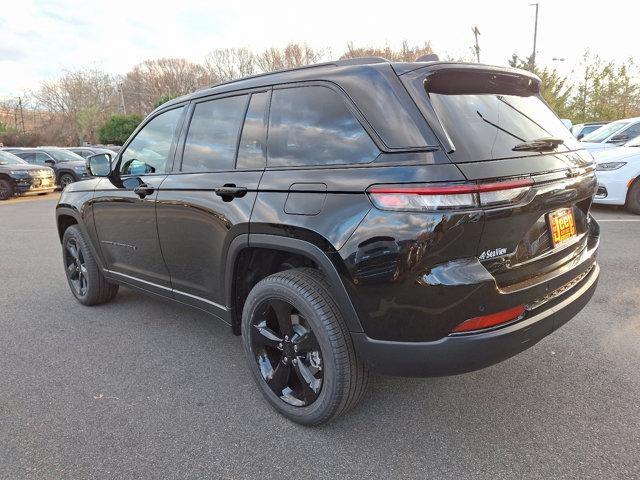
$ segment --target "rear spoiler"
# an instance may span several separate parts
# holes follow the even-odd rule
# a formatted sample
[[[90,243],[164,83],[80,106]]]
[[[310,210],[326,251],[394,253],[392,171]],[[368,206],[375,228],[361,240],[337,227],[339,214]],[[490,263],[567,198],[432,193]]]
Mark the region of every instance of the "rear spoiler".
[[[430,91],[434,93],[455,93],[463,94],[468,93],[496,93],[492,90],[479,91],[478,84],[489,82],[494,85],[501,83],[501,89],[503,94],[505,85],[512,85],[521,94],[535,94],[539,93],[541,81],[537,75],[525,70],[508,67],[495,66],[473,63],[449,62],[431,62],[427,64],[412,63],[392,64],[398,76],[424,76],[425,79],[429,78],[432,83]],[[445,84],[450,82],[455,83],[447,87]]]

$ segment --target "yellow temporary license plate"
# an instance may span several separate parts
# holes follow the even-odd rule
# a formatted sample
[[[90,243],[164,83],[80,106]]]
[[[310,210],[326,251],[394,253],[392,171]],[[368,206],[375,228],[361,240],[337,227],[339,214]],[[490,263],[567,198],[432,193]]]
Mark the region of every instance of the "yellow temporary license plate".
[[[549,226],[554,246],[558,245],[571,239],[576,235],[576,229],[573,210],[569,208],[565,208],[554,211],[548,214]]]

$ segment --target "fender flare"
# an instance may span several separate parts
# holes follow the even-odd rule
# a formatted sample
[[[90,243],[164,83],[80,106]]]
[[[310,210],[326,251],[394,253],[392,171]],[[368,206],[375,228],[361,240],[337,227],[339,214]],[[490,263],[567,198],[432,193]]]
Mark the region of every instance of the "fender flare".
[[[100,271],[104,271],[104,266],[100,252],[98,252],[95,245],[93,244],[91,236],[87,230],[87,228],[78,211],[74,208],[66,206],[58,206],[56,209],[56,228],[58,231],[61,245],[62,247],[62,241],[63,233],[59,231],[59,225],[58,221],[60,216],[68,216],[74,218],[76,222],[75,224],[79,227],[88,245]]]
[[[288,252],[305,256],[312,260],[322,269],[333,289],[338,306],[346,322],[350,332],[364,332],[357,313],[338,270],[326,253],[314,244],[300,239],[267,234],[243,234],[236,237],[229,245],[225,270],[225,299],[228,306],[233,305],[233,287],[234,269],[238,255],[244,248],[266,248]]]

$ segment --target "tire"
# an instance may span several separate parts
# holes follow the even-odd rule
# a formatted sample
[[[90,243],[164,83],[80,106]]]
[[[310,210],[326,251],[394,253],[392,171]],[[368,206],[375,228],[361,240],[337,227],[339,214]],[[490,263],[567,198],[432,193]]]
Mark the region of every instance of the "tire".
[[[61,189],[63,189],[68,185],[75,182],[75,178],[72,174],[68,173],[64,173],[59,176],[58,183]]]
[[[248,365],[260,390],[267,401],[275,410],[294,422],[306,425],[317,425],[330,421],[353,407],[361,398],[368,382],[369,374],[365,365],[356,355],[348,329],[335,300],[329,284],[319,271],[308,268],[298,268],[273,274],[256,284],[247,297],[242,313],[242,338]],[[289,340],[282,332],[280,318],[287,317],[292,324],[293,334]],[[288,379],[281,387],[283,377]],[[285,312],[281,317],[277,312]]]
[[[8,180],[0,178],[0,201],[5,200],[7,200],[13,197],[14,193],[13,185]]]
[[[629,189],[627,195],[625,206],[629,211],[635,214],[640,215],[640,177],[633,182],[633,183]]]
[[[84,237],[77,225],[72,225],[65,231],[62,242],[63,250],[63,263],[68,283],[73,294],[81,304],[89,306],[96,305],[110,301],[116,296],[119,286],[108,282],[101,273]]]

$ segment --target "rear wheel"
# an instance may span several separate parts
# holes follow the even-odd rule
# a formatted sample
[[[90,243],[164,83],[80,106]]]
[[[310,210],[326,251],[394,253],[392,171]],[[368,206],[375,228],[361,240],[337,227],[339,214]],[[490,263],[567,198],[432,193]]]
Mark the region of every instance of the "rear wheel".
[[[260,281],[251,291],[245,303],[242,320],[242,336],[249,367],[264,397],[278,412],[295,422],[307,425],[316,425],[329,421],[354,406],[362,396],[368,380],[368,371],[355,354],[349,332],[328,284],[320,272],[312,269],[304,268],[276,273]]]
[[[100,271],[94,258],[78,226],[73,224],[65,232],[63,238],[63,258],[66,276],[72,292],[79,302],[88,306],[104,303],[114,298],[118,291],[118,285],[110,283],[106,280]]]
[[[9,181],[4,179],[0,179],[0,200],[7,200],[11,198],[14,194],[13,186],[12,185]]]
[[[632,213],[640,215],[640,178],[635,180],[629,189],[627,195],[625,207]]]
[[[72,174],[66,173],[64,173],[60,175],[58,183],[62,190],[63,189],[68,185],[72,183],[74,183],[75,179]]]

